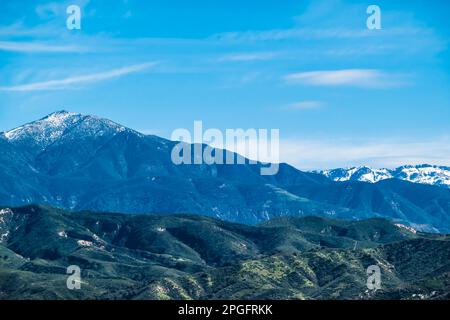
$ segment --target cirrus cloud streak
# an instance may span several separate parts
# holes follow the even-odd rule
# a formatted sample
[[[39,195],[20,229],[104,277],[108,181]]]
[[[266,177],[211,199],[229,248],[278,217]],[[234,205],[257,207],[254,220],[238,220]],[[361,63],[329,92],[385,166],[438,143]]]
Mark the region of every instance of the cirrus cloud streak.
[[[406,82],[403,75],[394,74],[390,74],[380,70],[372,69],[343,69],[339,70],[326,70],[302,72],[288,74],[283,77],[284,81],[289,84],[293,84],[317,86],[348,86],[372,88],[381,88],[401,86],[406,84]]]
[[[138,64],[102,72],[70,77],[62,79],[45,81],[6,87],[0,87],[0,91],[20,91],[25,92],[29,91],[50,90],[60,90],[69,88],[73,86],[99,82],[124,76],[130,74],[142,72],[154,66],[157,62],[149,62],[151,63]]]

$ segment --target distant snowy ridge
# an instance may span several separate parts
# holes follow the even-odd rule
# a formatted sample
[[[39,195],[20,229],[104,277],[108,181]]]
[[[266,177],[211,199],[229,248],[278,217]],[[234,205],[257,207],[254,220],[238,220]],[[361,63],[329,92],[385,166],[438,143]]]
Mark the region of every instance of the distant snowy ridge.
[[[320,173],[335,181],[359,181],[373,183],[383,180],[390,179],[397,179],[404,180],[415,183],[426,184],[450,188],[450,167],[423,164],[414,166],[410,165],[402,166],[395,169],[374,169],[367,166],[347,168],[339,168],[330,170],[316,171],[316,173]]]

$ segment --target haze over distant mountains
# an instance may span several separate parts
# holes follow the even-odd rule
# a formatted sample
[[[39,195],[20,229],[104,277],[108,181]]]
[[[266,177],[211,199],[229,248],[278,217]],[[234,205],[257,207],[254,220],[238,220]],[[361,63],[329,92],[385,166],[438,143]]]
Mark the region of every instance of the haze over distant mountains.
[[[321,174],[301,171],[282,163],[276,176],[260,176],[260,165],[173,165],[170,155],[175,142],[155,136],[145,135],[109,120],[91,116],[61,111],[10,131],[0,134],[0,204],[7,207],[29,204],[45,204],[73,210],[86,210],[131,213],[168,214],[187,213],[205,215],[240,223],[253,224],[281,216],[300,216],[311,215],[326,216],[341,219],[362,219],[376,217],[384,217],[417,229],[436,232],[450,232],[450,188],[414,183],[397,179],[388,179],[373,183],[357,181],[334,181]]]

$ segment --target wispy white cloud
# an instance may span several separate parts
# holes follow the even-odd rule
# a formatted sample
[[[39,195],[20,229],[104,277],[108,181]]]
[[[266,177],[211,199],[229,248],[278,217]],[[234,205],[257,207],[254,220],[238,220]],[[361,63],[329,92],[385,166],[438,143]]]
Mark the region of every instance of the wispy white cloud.
[[[325,29],[305,29],[277,29],[261,31],[228,32],[215,34],[210,37],[211,40],[223,42],[240,43],[244,43],[266,41],[278,41],[283,40],[329,38],[349,38],[366,36],[368,32],[364,30],[347,30]]]
[[[21,92],[44,90],[59,90],[90,83],[95,83],[124,76],[130,74],[144,71],[154,66],[157,62],[151,62],[149,63],[133,65],[117,69],[115,69],[103,72],[70,77],[64,79],[44,81],[6,87],[0,87],[0,91],[23,91]]]
[[[396,38],[400,36],[429,36],[434,34],[431,29],[412,27],[405,28],[401,27],[396,27],[385,30],[381,30],[376,34],[367,29],[361,28],[319,28],[303,28],[277,29],[258,31],[244,31],[217,33],[209,37],[210,40],[225,42],[243,43],[247,43],[265,41],[271,41],[307,39],[343,39],[366,38],[371,39],[379,37],[385,37]]]
[[[287,105],[284,109],[291,110],[305,110],[318,109],[322,108],[324,104],[322,102],[318,101],[298,101],[300,102],[295,102]]]
[[[55,36],[61,34],[60,30],[53,25],[48,23],[43,25],[39,25],[31,27],[28,27],[24,25],[23,21],[18,21],[10,25],[0,26],[0,37],[17,37],[30,36],[38,38],[42,37]]]
[[[34,42],[12,41],[0,41],[0,51],[10,51],[28,53],[39,53],[37,52],[46,53],[57,53],[80,52],[85,52],[90,50],[86,47],[74,45],[56,45],[44,43]]]
[[[238,53],[225,55],[219,58],[219,61],[245,62],[246,61],[257,61],[270,60],[281,54],[277,52],[251,52],[249,53]]]
[[[344,69],[340,70],[329,70],[302,72],[289,74],[283,77],[286,83],[293,84],[298,84],[318,86],[346,86],[369,87],[376,87],[380,88],[385,87],[391,87],[403,85],[406,83],[404,80],[402,75],[389,74],[380,70],[368,69]]]
[[[450,139],[447,137],[442,137],[431,140],[415,141],[407,140],[401,141],[397,140],[393,141],[389,141],[381,139],[374,141],[340,140],[336,141],[328,140],[316,140],[290,139],[282,140],[280,144],[281,160],[302,169],[327,169],[339,167],[345,167],[365,165],[382,168],[386,167],[391,168],[407,164],[420,164],[429,163],[439,165],[450,165]]]

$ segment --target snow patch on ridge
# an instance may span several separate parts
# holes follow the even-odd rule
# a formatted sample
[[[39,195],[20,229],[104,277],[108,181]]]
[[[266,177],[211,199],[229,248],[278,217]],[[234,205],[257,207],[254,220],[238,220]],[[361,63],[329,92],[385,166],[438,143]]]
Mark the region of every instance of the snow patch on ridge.
[[[395,224],[395,226],[397,226],[399,228],[404,229],[413,233],[416,234],[417,232],[414,228],[407,226],[403,224]]]
[[[90,247],[93,246],[93,242],[84,240],[79,240],[77,241],[78,245],[86,247]]]

